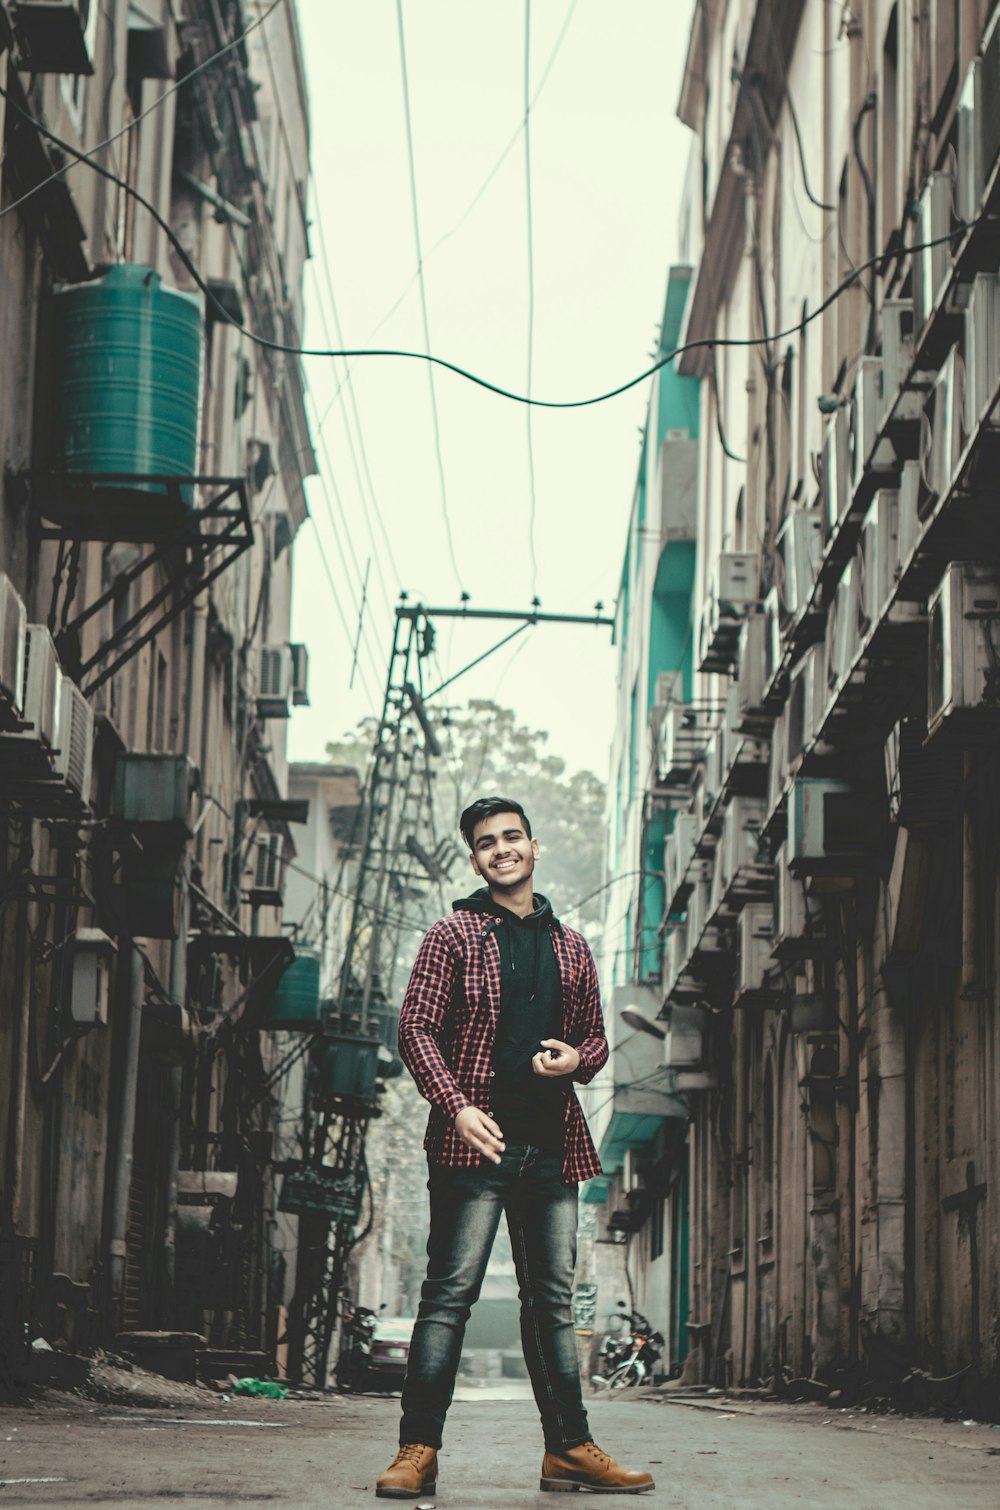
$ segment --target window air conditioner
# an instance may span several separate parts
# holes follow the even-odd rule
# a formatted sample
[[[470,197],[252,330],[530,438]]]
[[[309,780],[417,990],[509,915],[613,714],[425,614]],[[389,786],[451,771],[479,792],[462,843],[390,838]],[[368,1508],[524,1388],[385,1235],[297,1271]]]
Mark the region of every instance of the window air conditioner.
[[[93,26],[99,12],[99,0],[29,0],[12,0],[11,15],[19,50],[16,67],[27,72],[78,75],[93,75],[94,69],[88,45],[93,43]]]
[[[995,402],[1000,376],[1000,276],[981,273],[974,277],[965,316],[965,413],[964,428],[967,435],[972,435]]]
[[[739,709],[739,690],[735,682],[727,693],[725,716],[721,731],[720,791],[725,793],[757,791],[766,779],[767,743],[762,737],[743,731]]]
[[[962,450],[964,413],[962,398],[963,369],[957,346],[953,346],[937,376],[924,406],[921,427],[921,460],[924,482],[930,495],[931,502],[927,511],[948,492],[952,484]]]
[[[809,600],[813,590],[822,552],[823,532],[822,512],[819,508],[792,509],[781,525],[776,541],[781,567],[779,590],[782,606],[789,616],[796,618]]]
[[[763,616],[765,624],[763,655],[764,670],[763,681],[763,688],[765,696],[772,694],[781,665],[783,649],[781,631],[781,605],[777,587],[770,589],[763,603]]]
[[[879,473],[891,469],[896,457],[890,442],[884,439],[876,444],[884,411],[883,390],[883,372],[881,358],[865,355],[859,361],[848,413],[848,441],[852,473],[852,494],[858,490],[867,470]]]
[[[51,749],[58,745],[60,703],[59,698],[59,682],[60,674],[53,640],[47,628],[41,625],[28,625],[26,629],[24,683],[22,704],[24,720],[32,726],[22,737],[41,743]]]
[[[775,977],[775,968],[772,963],[773,941],[773,911],[770,903],[755,903],[744,908],[740,915],[738,929],[738,955],[736,987],[734,1005],[748,1007],[780,994]]]
[[[959,724],[987,737],[994,736],[1000,723],[1000,579],[995,569],[972,563],[951,563],[929,601],[928,690],[928,729],[931,736],[957,715]]]
[[[94,715],[83,694],[68,676],[62,675],[61,680],[59,728],[59,747],[55,754],[54,770],[72,792],[84,802],[89,801],[93,753]]]
[[[917,241],[925,248],[915,255],[914,280],[915,297],[914,304],[915,330],[921,333],[938,305],[951,267],[951,250],[948,238],[951,228],[951,209],[954,186],[951,172],[934,172],[929,175],[918,204]]]
[[[696,950],[707,925],[708,912],[711,884],[711,876],[704,875],[695,880],[687,905],[687,939],[689,952]]]
[[[256,698],[257,716],[262,719],[289,718],[293,693],[292,666],[292,650],[288,644],[262,646],[259,651],[258,672],[258,689]]]
[[[24,604],[9,578],[0,571],[0,708],[6,706],[15,718],[21,713],[24,687],[24,672],[26,629],[26,612]]]
[[[888,823],[884,802],[879,798],[862,793],[842,781],[799,777],[793,781],[789,797],[787,863],[792,875],[848,878],[882,856],[888,841]]]
[[[775,858],[774,877],[774,920],[773,957],[782,960],[800,960],[820,957],[826,950],[826,939],[822,903],[820,899],[809,895],[803,880],[792,875],[787,864],[785,847],[781,846]]]
[[[769,887],[770,869],[763,843],[764,803],[762,799],[739,796],[733,798],[726,811],[716,862],[721,899],[726,902],[744,902],[756,892]]]
[[[289,647],[291,655],[292,673],[292,700],[293,706],[309,706],[308,679],[309,660],[307,645],[299,643],[293,643]]]

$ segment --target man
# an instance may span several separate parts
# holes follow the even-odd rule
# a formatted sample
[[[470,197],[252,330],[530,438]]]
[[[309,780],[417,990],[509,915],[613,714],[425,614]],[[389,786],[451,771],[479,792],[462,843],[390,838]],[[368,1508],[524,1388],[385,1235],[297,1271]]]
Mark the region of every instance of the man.
[[[430,1221],[428,1265],[403,1388],[399,1454],[377,1483],[377,1496],[407,1498],[434,1492],[444,1421],[451,1402],[470,1308],[477,1299],[502,1212],[506,1215],[519,1285],[522,1344],[545,1438],[540,1489],[638,1493],[654,1487],[650,1474],[626,1471],[592,1442],[582,1399],[571,1300],[576,1253],[578,1182],[601,1172],[599,1161],[571,1082],[587,1083],[608,1059],[595,965],[583,937],[556,921],[548,900],[533,891],[533,869],[540,850],[522,806],[504,797],[474,801],[459,820],[474,872],[487,883],[429,930],[418,952],[399,1018],[399,1051],[431,1109],[424,1143],[429,1163]]]

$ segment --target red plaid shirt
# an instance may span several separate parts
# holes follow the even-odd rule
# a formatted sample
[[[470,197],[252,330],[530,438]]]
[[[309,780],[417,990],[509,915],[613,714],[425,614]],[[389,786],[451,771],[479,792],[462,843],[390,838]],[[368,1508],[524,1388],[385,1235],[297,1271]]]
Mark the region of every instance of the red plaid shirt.
[[[493,1055],[501,992],[501,960],[495,933],[499,920],[486,914],[464,911],[450,914],[433,925],[424,938],[413,967],[399,1018],[399,1051],[422,1096],[431,1104],[424,1146],[432,1162],[453,1167],[476,1167],[483,1157],[463,1142],[452,1124],[457,1112],[472,1104],[492,1115]],[[585,1084],[603,1067],[608,1056],[597,976],[593,958],[583,936],[553,920],[548,926],[562,986],[562,1039],[577,1049],[581,1062],[572,1079]],[[569,1184],[601,1174],[601,1165],[575,1092],[568,1086],[563,1143],[563,1181]]]

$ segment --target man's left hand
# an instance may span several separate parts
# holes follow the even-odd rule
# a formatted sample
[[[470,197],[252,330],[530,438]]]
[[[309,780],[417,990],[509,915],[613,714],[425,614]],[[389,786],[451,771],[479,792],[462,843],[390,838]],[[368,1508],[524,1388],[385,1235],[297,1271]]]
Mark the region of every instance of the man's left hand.
[[[580,1056],[576,1049],[564,1042],[554,1039],[541,1040],[541,1051],[534,1056],[531,1062],[534,1073],[547,1078],[572,1075],[580,1065]]]

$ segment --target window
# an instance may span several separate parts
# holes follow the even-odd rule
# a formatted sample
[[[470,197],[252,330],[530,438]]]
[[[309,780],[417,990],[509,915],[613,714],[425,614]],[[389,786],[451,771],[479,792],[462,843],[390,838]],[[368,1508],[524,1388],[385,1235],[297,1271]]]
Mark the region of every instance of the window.
[[[665,1216],[666,1200],[664,1196],[659,1196],[653,1201],[649,1225],[649,1256],[651,1262],[663,1256],[665,1248]]]

